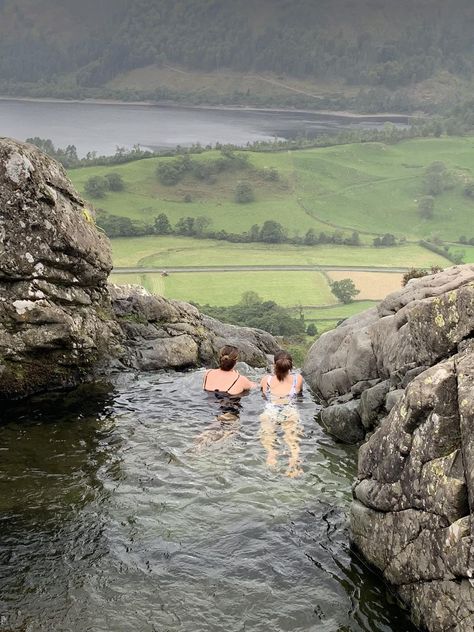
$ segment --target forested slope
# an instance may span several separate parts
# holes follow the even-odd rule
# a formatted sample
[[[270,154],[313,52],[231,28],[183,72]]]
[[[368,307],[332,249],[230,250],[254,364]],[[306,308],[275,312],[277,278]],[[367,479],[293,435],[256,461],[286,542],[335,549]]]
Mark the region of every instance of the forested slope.
[[[74,0],[0,0],[0,82],[4,87],[10,83],[70,81],[87,88],[102,86],[119,74],[132,69],[153,65],[175,64],[187,69],[211,72],[229,69],[241,72],[273,73],[293,77],[325,80],[337,78],[349,84],[397,89],[425,80],[443,71],[464,78],[470,78],[474,67],[474,5],[468,0],[397,0],[243,0]]]

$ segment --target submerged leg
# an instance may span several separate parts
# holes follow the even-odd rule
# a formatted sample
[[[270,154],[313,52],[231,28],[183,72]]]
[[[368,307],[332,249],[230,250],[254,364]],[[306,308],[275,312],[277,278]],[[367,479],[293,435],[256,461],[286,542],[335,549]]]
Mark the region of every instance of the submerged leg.
[[[194,451],[199,452],[206,448],[216,444],[224,442],[227,439],[237,434],[240,427],[240,423],[239,418],[234,416],[232,419],[227,419],[227,421],[218,417],[219,423],[214,424],[207,430],[202,433],[195,439],[194,446]]]
[[[287,413],[286,418],[282,421],[283,437],[285,442],[289,449],[289,458],[287,476],[294,478],[304,473],[300,466],[300,452],[301,428],[299,416],[296,410],[292,410]]]
[[[266,465],[270,468],[275,468],[277,464],[277,440],[275,419],[270,413],[265,412],[260,415],[261,428],[260,431],[260,438],[262,445],[267,452]]]

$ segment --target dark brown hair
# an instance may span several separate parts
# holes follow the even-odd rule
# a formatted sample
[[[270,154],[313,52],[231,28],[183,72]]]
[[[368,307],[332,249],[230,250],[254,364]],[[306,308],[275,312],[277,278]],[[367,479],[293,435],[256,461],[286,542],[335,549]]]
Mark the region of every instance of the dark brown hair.
[[[274,356],[274,366],[275,374],[278,380],[283,381],[293,367],[293,361],[291,356],[288,352],[284,351],[278,351]]]
[[[221,370],[225,371],[229,371],[233,369],[238,359],[238,350],[235,346],[227,345],[220,349],[219,356],[219,366]]]

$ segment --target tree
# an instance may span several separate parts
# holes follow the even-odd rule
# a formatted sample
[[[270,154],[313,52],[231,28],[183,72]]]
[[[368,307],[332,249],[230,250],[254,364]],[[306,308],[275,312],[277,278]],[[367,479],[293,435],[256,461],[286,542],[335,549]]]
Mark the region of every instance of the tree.
[[[264,223],[260,232],[260,240],[264,242],[271,243],[280,243],[284,241],[286,236],[283,226],[280,223],[273,220],[268,220],[264,222]]]
[[[418,203],[418,212],[421,217],[425,219],[432,219],[434,214],[434,207],[435,199],[432,195],[428,195],[421,198]]]
[[[254,291],[247,291],[242,294],[241,298],[240,303],[241,304],[247,307],[261,303],[262,301],[261,297]]]
[[[353,302],[353,298],[361,292],[356,288],[351,278],[346,278],[339,281],[335,281],[330,283],[331,290],[335,297],[342,302],[346,304]]]
[[[124,182],[120,173],[112,172],[104,176],[108,184],[108,188],[112,191],[116,191],[115,192],[124,190]]]
[[[240,204],[246,203],[250,203],[254,201],[255,197],[253,189],[249,182],[239,181],[237,184],[235,191],[235,201]]]
[[[100,176],[93,176],[86,181],[84,189],[87,195],[91,197],[99,198],[103,198],[108,190],[109,186],[107,181],[104,177]]]
[[[181,217],[176,224],[175,231],[178,235],[193,236],[195,235],[195,219],[191,217]]]
[[[306,331],[307,335],[312,337],[316,336],[318,332],[316,327],[314,323],[309,323]]]
[[[203,236],[208,228],[211,224],[210,218],[206,216],[198,216],[194,221],[194,231],[195,235],[199,236]]]
[[[315,245],[319,242],[318,237],[314,229],[308,229],[308,230],[305,235],[304,239],[304,243],[307,245]]]
[[[167,235],[172,233],[173,231],[172,227],[166,214],[162,213],[155,217],[154,226],[154,230],[156,234],[161,235]]]
[[[443,162],[439,161],[435,161],[426,168],[423,175],[423,189],[425,194],[429,196],[438,196],[444,191],[452,186],[453,182],[451,175]]]

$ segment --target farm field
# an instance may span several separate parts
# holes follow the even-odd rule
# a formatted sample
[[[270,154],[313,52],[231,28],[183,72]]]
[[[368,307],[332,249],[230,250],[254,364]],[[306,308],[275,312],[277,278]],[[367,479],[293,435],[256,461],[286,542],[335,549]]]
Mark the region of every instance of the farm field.
[[[362,238],[370,241],[374,236],[390,232],[399,237],[416,240],[436,234],[444,240],[456,240],[466,232],[466,218],[474,218],[474,201],[462,194],[465,181],[474,178],[474,139],[470,137],[408,140],[396,144],[362,143],[323,148],[266,153],[246,152],[251,168],[222,173],[210,182],[188,175],[175,186],[165,186],[158,181],[155,171],[158,165],[173,158],[152,158],[110,167],[88,167],[70,170],[70,177],[83,195],[87,178],[112,172],[120,173],[125,183],[125,192],[108,192],[104,198],[93,200],[94,205],[114,214],[151,223],[159,213],[166,213],[173,225],[182,217],[209,217],[211,229],[241,232],[270,219],[280,222],[291,236],[304,234],[310,228],[328,233],[342,227],[348,235],[353,230],[369,233]],[[423,195],[422,178],[424,169],[434,161],[443,161],[454,177],[454,187],[436,197],[433,219],[420,219],[416,202]],[[254,189],[256,200],[248,204],[237,204],[232,197],[238,180],[248,180]],[[267,182],[260,173],[266,167],[274,167],[280,176],[277,182]],[[217,158],[219,152],[209,151],[192,158],[200,163]],[[184,202],[185,195],[190,196],[191,202]]]
[[[166,236],[134,237],[112,240],[113,259],[115,267],[155,267],[160,268],[184,266],[262,265],[316,265],[398,267],[428,267],[435,264],[444,267],[450,264],[446,259],[416,244],[409,244],[388,248],[359,247],[343,246],[329,244],[313,246],[295,246],[287,244],[235,244],[224,241],[202,240],[184,237]]]
[[[402,274],[394,273],[375,272],[343,271],[329,271],[328,275],[331,281],[339,281],[345,278],[352,279],[356,287],[360,292],[356,298],[364,300],[381,300],[388,294],[400,289],[402,282]]]
[[[324,275],[317,272],[228,272],[206,273],[175,273],[163,278],[158,274],[112,274],[111,282],[122,284],[131,283],[141,285],[151,292],[169,298],[198,303],[223,306],[238,304],[243,293],[247,291],[256,291],[263,300],[271,300],[283,306],[337,304]]]
[[[450,245],[449,250],[454,253],[456,252],[460,252],[464,253],[463,258],[465,263],[474,263],[474,246],[461,244],[454,245]],[[473,233],[474,231],[474,225],[473,227]]]

